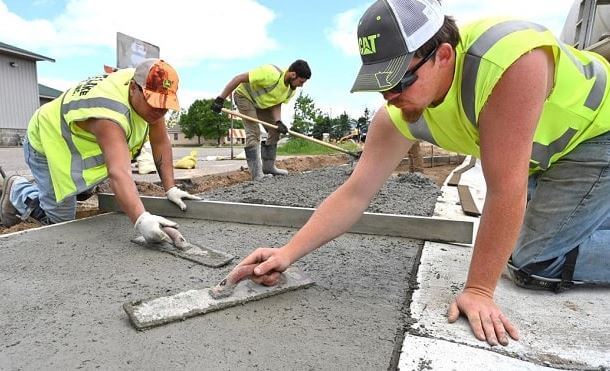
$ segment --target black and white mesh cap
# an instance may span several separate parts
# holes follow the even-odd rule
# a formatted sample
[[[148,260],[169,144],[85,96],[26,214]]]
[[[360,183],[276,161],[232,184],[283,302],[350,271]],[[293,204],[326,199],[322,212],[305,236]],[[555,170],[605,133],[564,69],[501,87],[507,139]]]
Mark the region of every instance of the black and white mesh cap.
[[[438,0],[378,0],[369,7],[360,20],[357,32],[360,55],[363,64],[350,92],[363,91],[382,91],[390,89],[398,83],[405,74],[415,51],[435,35],[444,23],[444,13]]]

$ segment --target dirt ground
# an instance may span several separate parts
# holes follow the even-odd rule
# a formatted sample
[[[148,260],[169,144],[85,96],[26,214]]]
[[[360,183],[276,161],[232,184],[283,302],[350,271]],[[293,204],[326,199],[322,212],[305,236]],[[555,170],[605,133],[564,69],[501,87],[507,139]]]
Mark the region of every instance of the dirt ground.
[[[181,186],[192,194],[197,194],[229,186],[250,180],[250,173],[243,167],[242,170],[210,175],[194,178],[187,182],[182,182]],[[351,159],[348,155],[321,155],[319,156],[303,156],[290,158],[278,161],[278,167],[286,169],[292,172],[301,172],[331,166],[335,166],[350,163]],[[444,159],[435,159],[433,168],[427,162],[424,167],[424,176],[429,178],[440,187],[451,172],[460,162],[458,158]],[[78,203],[76,219],[83,218],[99,214],[97,207],[97,197],[93,196],[90,200]],[[148,196],[164,196],[164,191],[162,187],[154,183],[136,182],[139,193]],[[6,234],[40,227],[40,223],[26,221],[9,228],[4,227],[0,225],[0,234]],[[423,146],[422,151],[424,156],[435,155],[441,155],[437,148],[430,148]],[[408,162],[403,162],[395,169],[398,174],[408,172]],[[111,192],[110,188],[106,182],[99,187],[99,192]]]

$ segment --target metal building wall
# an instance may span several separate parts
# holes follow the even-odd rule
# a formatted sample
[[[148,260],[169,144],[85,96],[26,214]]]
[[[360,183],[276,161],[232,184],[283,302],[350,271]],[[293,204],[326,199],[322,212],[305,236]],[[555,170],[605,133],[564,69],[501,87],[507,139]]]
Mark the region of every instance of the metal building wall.
[[[0,54],[0,130],[5,129],[12,129],[25,130],[32,114],[39,106],[39,102],[37,81],[36,62],[4,54]],[[10,62],[14,62],[16,66],[12,67]]]

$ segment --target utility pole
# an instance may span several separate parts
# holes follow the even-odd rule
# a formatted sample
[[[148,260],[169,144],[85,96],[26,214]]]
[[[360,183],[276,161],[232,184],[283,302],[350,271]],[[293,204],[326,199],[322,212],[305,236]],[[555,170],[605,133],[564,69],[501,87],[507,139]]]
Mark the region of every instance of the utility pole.
[[[234,150],[233,145],[234,139],[233,134],[234,136],[234,116],[230,115],[231,116],[230,133],[229,137],[230,141],[230,159],[233,160],[234,158]],[[230,98],[231,110],[235,111],[235,109],[233,97],[233,95],[232,94]]]

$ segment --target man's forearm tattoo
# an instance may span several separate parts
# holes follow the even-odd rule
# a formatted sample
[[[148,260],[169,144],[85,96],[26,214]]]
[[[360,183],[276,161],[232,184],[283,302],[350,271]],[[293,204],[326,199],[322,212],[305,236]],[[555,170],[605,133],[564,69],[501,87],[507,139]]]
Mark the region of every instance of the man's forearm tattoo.
[[[163,175],[162,167],[163,163],[163,155],[159,155],[158,157],[154,158],[154,163],[160,178],[162,179]]]

